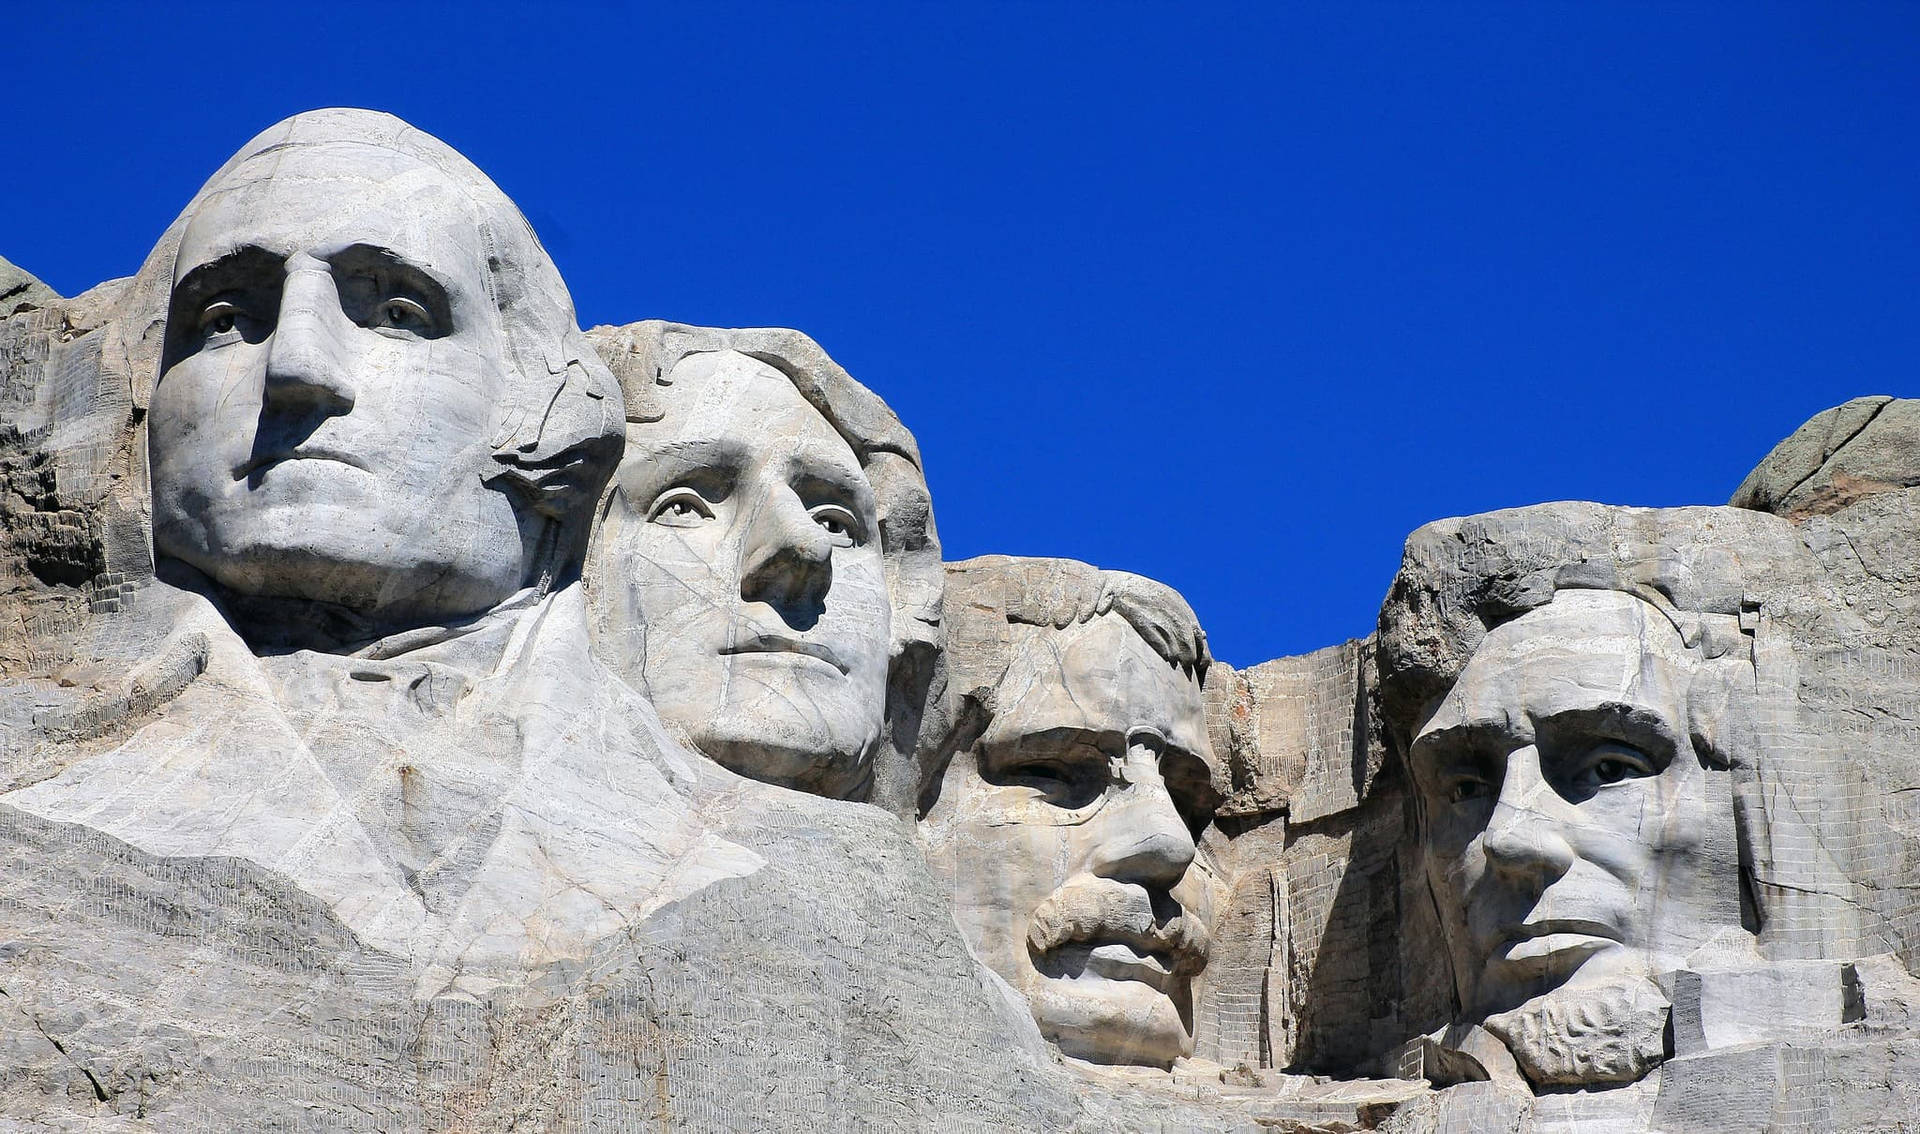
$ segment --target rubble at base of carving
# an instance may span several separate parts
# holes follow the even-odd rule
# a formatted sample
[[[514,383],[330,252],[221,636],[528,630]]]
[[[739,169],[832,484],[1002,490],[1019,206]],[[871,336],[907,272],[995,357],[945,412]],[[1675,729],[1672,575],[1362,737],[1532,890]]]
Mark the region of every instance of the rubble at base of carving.
[[[0,263],[0,1126],[75,1130],[1907,1130],[1920,1118],[1920,402],[1865,397],[1817,416],[1762,459],[1727,506],[1649,509],[1562,502],[1435,522],[1413,533],[1371,636],[1237,670],[1218,660],[1175,586],[1066,560],[993,555],[943,564],[922,452],[886,403],[797,330],[700,328],[656,319],[582,332],[566,285],[517,208],[460,154],[387,114],[323,109],[271,126],[210,177],[135,274],[70,299]]]

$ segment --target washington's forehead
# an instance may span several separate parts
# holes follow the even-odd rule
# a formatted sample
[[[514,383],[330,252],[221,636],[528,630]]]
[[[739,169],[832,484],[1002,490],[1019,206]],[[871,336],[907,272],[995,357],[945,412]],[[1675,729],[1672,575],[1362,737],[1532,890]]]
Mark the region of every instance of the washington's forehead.
[[[320,160],[323,152],[302,156],[300,150],[277,162],[260,158],[243,164],[200,200],[183,237],[179,261],[182,272],[242,247],[253,246],[288,255],[322,246],[362,243],[389,248],[407,258],[435,263],[480,262],[483,254],[478,218],[467,194],[439,170],[388,151],[365,149],[375,160],[352,162]]]

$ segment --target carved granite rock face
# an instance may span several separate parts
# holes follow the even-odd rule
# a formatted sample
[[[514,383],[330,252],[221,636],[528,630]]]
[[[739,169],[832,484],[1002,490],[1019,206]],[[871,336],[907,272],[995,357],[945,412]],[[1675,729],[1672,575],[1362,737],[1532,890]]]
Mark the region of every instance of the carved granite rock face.
[[[1426,846],[1429,878],[1453,956],[1463,1010],[1474,1019],[1507,1010],[1564,985],[1603,986],[1668,970],[1723,931],[1741,927],[1741,888],[1730,779],[1724,759],[1696,749],[1689,700],[1705,666],[1666,616],[1642,598],[1618,592],[1576,590],[1493,630],[1475,651],[1455,685],[1415,736],[1410,755]]]
[[[1767,456],[1727,508],[1633,509],[1567,502],[1432,523],[1413,533],[1373,636],[1235,671],[1211,659],[1191,608],[1167,586],[1065,560],[990,557],[944,566],[917,444],[890,409],[800,332],[644,322],[580,333],[564,284],[515,207],[458,153],[388,115],[337,110],[299,115],[260,134],[206,184],[135,275],[66,300],[0,262],[0,827],[0,1124],[31,1129],[1743,1130],[1908,1129],[1920,1111],[1920,493],[1912,402],[1864,398],[1815,417]]]
[[[577,401],[584,383],[597,402],[616,392],[576,330],[564,288],[513,205],[476,170],[422,134],[390,131],[372,115],[327,112],[289,121],[242,151],[188,207],[174,260],[159,376],[153,392],[149,433],[156,552],[194,567],[234,596],[324,603],[393,630],[485,611],[564,563],[570,552],[553,506],[505,475],[544,442],[549,455],[597,443],[601,466],[588,482],[604,477],[611,413],[546,415],[550,404]],[[573,424],[583,435],[553,437]]]
[[[920,787],[918,740],[930,711],[938,721],[940,618],[938,543],[913,441],[887,408],[804,336],[792,331],[725,331],[646,323],[594,332],[630,396],[626,452],[600,514],[589,577],[597,652],[700,751],[741,775],[830,797],[867,799],[904,812]]]
[[[865,791],[884,722],[890,617],[875,497],[854,452],[780,371],[736,351],[690,354],[661,383],[662,421],[630,425],[627,451],[599,528],[598,578],[607,597],[603,639],[620,641],[623,676],[701,751],[746,776],[840,797]]]
[[[1207,962],[1211,884],[1196,862],[1196,842],[1216,801],[1200,688],[1207,661],[1203,636],[1179,596],[1148,580],[1073,563],[988,558],[952,566],[948,607],[1002,623],[952,644],[954,672],[966,675],[965,744],[954,753],[922,831],[934,857],[953,880],[956,915],[982,959],[1026,997],[1043,1034],[1066,1054],[1097,1062],[1165,1065],[1192,1050],[1192,980]]]

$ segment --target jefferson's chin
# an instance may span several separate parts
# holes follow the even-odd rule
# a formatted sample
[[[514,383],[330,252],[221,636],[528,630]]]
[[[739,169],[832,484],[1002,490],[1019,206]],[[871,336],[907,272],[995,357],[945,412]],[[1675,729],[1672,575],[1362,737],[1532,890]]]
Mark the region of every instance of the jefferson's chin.
[[[1093,975],[1050,977],[1035,975],[1029,979],[1028,998],[1041,1033],[1066,1055],[1093,1063],[1166,1067],[1193,1051],[1192,1035],[1172,998],[1137,980],[1116,980]],[[1184,985],[1175,991],[1184,996]]]

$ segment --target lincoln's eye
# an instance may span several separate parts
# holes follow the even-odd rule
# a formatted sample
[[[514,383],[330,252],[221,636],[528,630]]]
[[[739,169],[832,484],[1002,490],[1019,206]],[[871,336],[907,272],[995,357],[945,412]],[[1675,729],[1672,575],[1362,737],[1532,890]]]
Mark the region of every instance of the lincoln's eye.
[[[204,335],[227,335],[235,332],[241,311],[235,303],[227,300],[217,300],[208,304],[201,314],[199,320],[199,328]]]
[[[1642,778],[1657,776],[1660,771],[1660,763],[1644,752],[1624,743],[1609,741],[1594,746],[1586,754],[1572,779],[1575,788],[1588,792]]]

